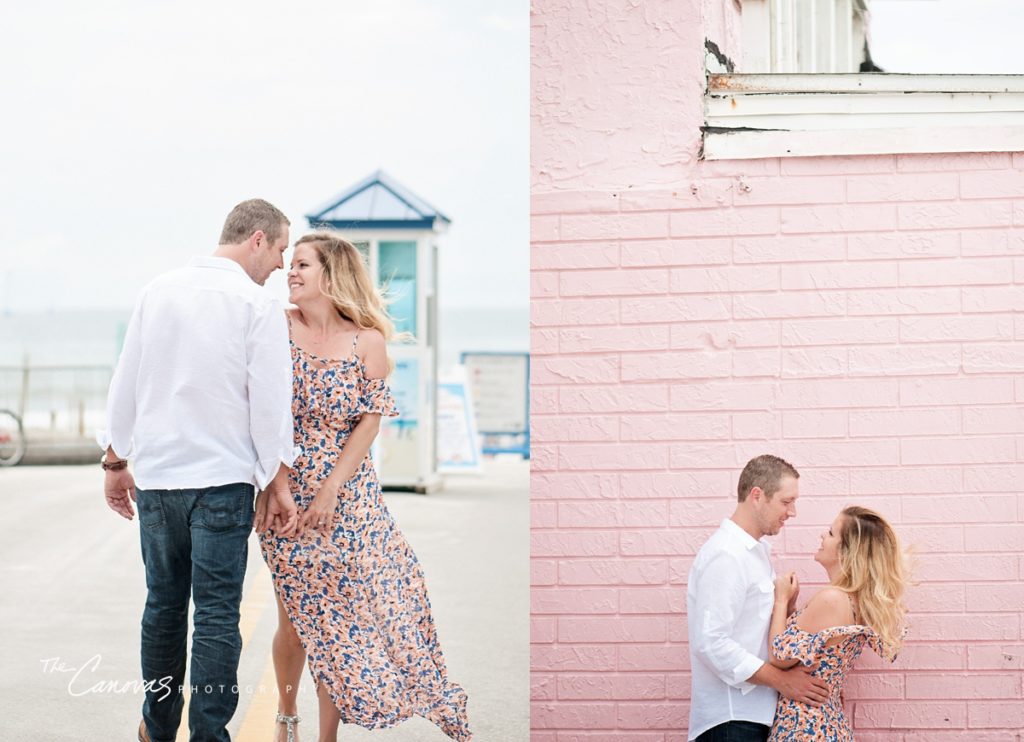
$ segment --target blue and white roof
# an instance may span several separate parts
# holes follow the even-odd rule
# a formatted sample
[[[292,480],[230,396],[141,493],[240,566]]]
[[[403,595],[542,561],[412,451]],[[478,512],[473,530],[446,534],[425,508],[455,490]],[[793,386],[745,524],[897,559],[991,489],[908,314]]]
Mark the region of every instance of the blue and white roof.
[[[349,188],[306,216],[312,228],[327,226],[336,229],[432,229],[442,232],[451,220],[434,207],[383,172],[379,170]]]

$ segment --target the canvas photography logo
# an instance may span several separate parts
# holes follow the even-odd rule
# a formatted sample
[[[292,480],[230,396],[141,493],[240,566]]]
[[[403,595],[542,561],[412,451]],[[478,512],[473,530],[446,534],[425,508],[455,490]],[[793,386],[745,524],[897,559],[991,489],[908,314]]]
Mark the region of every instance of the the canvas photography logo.
[[[96,653],[84,661],[80,661],[59,657],[48,657],[40,660],[41,671],[66,687],[69,696],[80,697],[96,694],[142,694],[151,691],[157,693],[157,700],[161,701],[168,697],[174,688],[171,676],[146,680],[112,677],[101,669],[103,655]],[[229,687],[232,692],[245,696],[254,696],[277,692],[277,687],[260,684],[236,684]],[[184,684],[178,687],[179,692],[192,694],[222,692],[230,689],[226,684],[198,686]],[[311,691],[301,685],[297,691],[301,695]]]

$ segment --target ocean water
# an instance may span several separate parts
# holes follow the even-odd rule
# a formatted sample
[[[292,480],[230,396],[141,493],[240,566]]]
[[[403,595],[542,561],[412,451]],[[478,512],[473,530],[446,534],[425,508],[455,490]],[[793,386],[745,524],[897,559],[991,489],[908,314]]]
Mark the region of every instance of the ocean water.
[[[0,407],[24,413],[27,426],[69,432],[88,431],[102,423],[106,392],[112,370],[116,362],[130,310],[107,310],[86,309],[0,315]],[[456,365],[463,351],[529,351],[528,306],[518,307],[466,306],[441,307],[439,321],[439,364],[442,369]],[[23,369],[27,358],[30,370],[27,379]]]

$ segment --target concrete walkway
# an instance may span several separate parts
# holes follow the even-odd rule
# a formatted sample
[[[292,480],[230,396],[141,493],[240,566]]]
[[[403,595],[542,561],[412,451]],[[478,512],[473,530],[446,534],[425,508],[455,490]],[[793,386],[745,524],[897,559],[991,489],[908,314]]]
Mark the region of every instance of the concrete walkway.
[[[29,739],[50,742],[133,741],[143,699],[139,689],[139,626],[145,595],[136,521],[126,522],[107,509],[102,494],[102,473],[97,466],[0,468],[0,494],[7,530],[0,542],[0,623],[2,631],[0,690],[7,710],[0,718],[0,739]],[[451,678],[468,690],[471,722],[477,742],[528,740],[528,465],[521,461],[490,461],[484,476],[449,479],[445,490],[428,496],[401,493],[387,494],[388,505],[418,556],[426,573],[434,617]],[[277,700],[269,647],[277,619],[270,579],[252,535],[241,623],[244,645],[239,672],[242,694],[230,731],[238,742],[262,742],[273,739],[273,716]],[[339,740],[444,740],[443,733],[418,716],[389,730],[371,732],[352,726],[342,726]],[[304,673],[300,707],[302,740],[316,740],[316,699],[308,672]],[[177,739],[188,740],[184,728]]]

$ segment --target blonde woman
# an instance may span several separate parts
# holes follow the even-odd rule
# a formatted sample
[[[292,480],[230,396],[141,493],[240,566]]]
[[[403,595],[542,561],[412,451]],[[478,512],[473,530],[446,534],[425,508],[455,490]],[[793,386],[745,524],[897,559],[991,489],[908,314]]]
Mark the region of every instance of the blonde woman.
[[[815,667],[813,674],[829,684],[829,700],[817,708],[780,696],[769,742],[806,741],[836,742],[853,740],[853,732],[843,711],[841,695],[845,676],[865,646],[869,646],[886,660],[894,660],[903,640],[905,609],[902,602],[906,581],[903,557],[895,532],[882,516],[869,509],[853,506],[843,510],[822,536],[821,545],[814,558],[828,573],[830,584],[819,592],[800,611],[792,611],[800,588],[792,572],[776,579],[775,600],[769,635],[771,664],[781,668],[791,667],[799,663]]]
[[[296,705],[303,664],[308,663],[319,701],[319,741],[336,740],[340,721],[372,729],[389,727],[416,714],[429,719],[453,740],[471,739],[466,718],[467,696],[461,687],[448,681],[444,659],[437,639],[422,571],[415,555],[386,508],[369,452],[383,417],[399,414],[385,380],[391,365],[385,348],[396,330],[355,246],[334,234],[321,231],[298,239],[288,275],[289,299],[297,308],[288,312],[293,370],[293,408],[295,441],[299,449],[289,484],[301,518],[297,536],[279,537],[265,530],[267,502],[258,500],[256,522],[264,558],[270,568],[276,592],[279,621],[272,648],[280,699],[276,740],[298,742]]]

